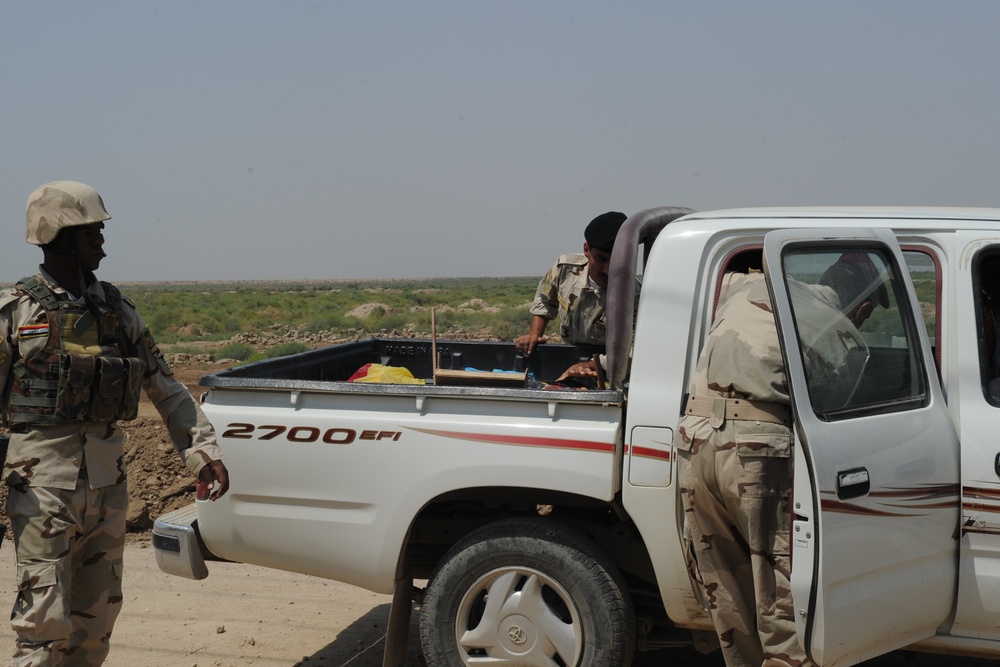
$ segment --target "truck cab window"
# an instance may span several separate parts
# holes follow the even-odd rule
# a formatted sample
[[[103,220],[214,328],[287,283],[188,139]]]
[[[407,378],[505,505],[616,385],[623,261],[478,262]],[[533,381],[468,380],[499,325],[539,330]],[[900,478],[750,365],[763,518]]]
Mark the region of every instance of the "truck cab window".
[[[1000,334],[1000,268],[1000,249],[993,248],[982,251],[977,258],[974,276],[974,286],[977,309],[980,355],[980,366],[984,391],[987,398],[993,405],[1000,406]]]
[[[714,294],[712,302],[711,320],[714,321],[716,309],[718,308],[724,277],[727,273],[742,273],[761,272],[763,265],[763,255],[762,246],[754,245],[741,248],[727,255],[723,260],[715,282]]]
[[[783,274],[786,282],[812,407],[821,420],[832,420],[878,413],[899,411],[924,405],[926,401],[924,367],[916,327],[910,307],[901,308],[898,271],[888,254],[877,248],[853,248],[833,249],[790,249],[783,257]]]

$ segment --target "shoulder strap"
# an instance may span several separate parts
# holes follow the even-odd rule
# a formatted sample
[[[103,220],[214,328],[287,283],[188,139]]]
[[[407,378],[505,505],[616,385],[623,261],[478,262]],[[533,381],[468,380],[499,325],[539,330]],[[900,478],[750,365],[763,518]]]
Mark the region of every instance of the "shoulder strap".
[[[122,311],[122,303],[124,299],[119,289],[109,282],[99,281],[104,291],[106,303],[117,313]]]
[[[40,303],[46,310],[54,310],[58,309],[58,299],[53,291],[36,275],[29,277],[23,278],[16,283],[16,287],[30,296]]]

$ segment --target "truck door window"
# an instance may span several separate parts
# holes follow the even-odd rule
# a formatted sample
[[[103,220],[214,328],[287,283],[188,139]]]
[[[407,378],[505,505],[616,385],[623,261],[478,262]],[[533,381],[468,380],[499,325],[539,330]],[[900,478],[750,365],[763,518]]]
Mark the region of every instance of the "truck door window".
[[[941,282],[941,274],[940,265],[936,257],[925,248],[914,246],[901,246],[903,254],[923,317],[926,330],[934,355],[938,373],[940,373],[940,347],[937,342],[940,335],[938,327],[940,307]]]
[[[989,401],[994,405],[1000,406],[1000,248],[994,247],[982,251],[977,255],[974,272],[974,286],[978,324],[981,373],[984,393]]]
[[[910,409],[926,404],[926,377],[915,323],[909,307],[900,308],[899,301],[906,302],[896,266],[889,255],[878,248],[836,248],[789,249],[783,256],[782,272],[787,286],[812,407],[818,417],[829,421],[851,417]]]

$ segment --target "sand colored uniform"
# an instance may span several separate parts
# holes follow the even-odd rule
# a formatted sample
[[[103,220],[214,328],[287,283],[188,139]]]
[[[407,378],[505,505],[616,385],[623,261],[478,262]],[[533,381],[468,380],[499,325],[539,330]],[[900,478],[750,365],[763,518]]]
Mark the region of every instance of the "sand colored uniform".
[[[9,487],[7,512],[12,524],[19,584],[10,624],[17,635],[14,667],[62,665],[89,666],[102,664],[108,652],[110,635],[122,603],[121,583],[126,513],[128,504],[123,435],[117,421],[135,418],[140,387],[160,412],[176,449],[194,476],[209,460],[223,459],[210,423],[185,387],[176,380],[133,304],[108,283],[93,282],[88,289],[89,301],[77,301],[42,271],[24,285],[0,291],[0,378],[4,424],[11,429],[11,442],[3,474]]]
[[[606,337],[606,289],[595,288],[591,285],[588,274],[588,261],[584,254],[567,254],[561,256],[540,281],[530,311],[532,315],[539,315],[549,320],[559,319],[559,335],[565,343],[604,346]]]
[[[796,637],[790,586],[789,503],[792,480],[792,436],[788,389],[773,311],[763,273],[726,275],[714,323],[691,382],[685,415],[681,419],[674,443],[679,451],[679,489],[684,510],[684,531],[694,550],[696,567],[728,667],[795,667],[811,665]],[[832,289],[818,285],[793,284],[802,339],[809,341],[804,353],[815,383],[824,383],[825,402],[845,401],[853,386],[851,379],[857,369],[849,361],[868,356],[861,334],[839,310],[839,300]]]
[[[566,254],[561,256],[540,281],[529,313],[551,320],[559,318],[559,334],[563,342],[571,344],[604,346],[606,342],[606,289],[597,287],[591,283],[588,273],[588,260],[584,254]],[[635,297],[637,305],[641,286],[637,279]]]

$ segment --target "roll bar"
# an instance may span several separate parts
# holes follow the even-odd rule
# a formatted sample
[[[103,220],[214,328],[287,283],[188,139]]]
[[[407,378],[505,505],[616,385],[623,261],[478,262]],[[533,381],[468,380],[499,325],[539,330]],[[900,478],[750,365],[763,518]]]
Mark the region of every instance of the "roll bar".
[[[610,263],[607,302],[607,331],[606,346],[608,365],[607,381],[612,389],[623,389],[627,377],[631,356],[636,289],[635,277],[639,244],[643,243],[643,263],[644,267],[656,236],[666,225],[681,217],[694,213],[692,209],[681,207],[658,207],[641,211],[631,216],[625,221],[617,234]]]

